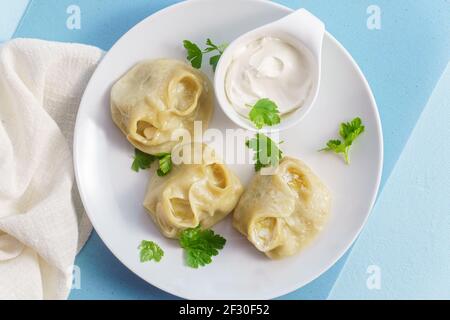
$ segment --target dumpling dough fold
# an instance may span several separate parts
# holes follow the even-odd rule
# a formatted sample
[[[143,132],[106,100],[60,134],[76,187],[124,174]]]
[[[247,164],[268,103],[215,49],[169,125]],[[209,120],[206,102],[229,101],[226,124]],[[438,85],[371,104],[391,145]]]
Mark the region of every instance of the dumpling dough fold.
[[[178,143],[182,134],[175,136],[176,129],[185,129],[192,137],[194,130],[194,121],[201,121],[203,130],[207,129],[213,110],[213,93],[212,86],[208,78],[200,71],[193,68],[182,61],[166,59],[144,61],[136,65],[121,78],[113,87],[111,91],[111,111],[113,120],[125,135],[131,144],[142,151],[149,154],[156,154],[166,152],[171,152],[172,148]]]
[[[312,171],[302,161],[285,156],[273,174],[267,175],[256,174],[241,198],[233,214],[233,225],[238,230],[260,251],[264,252],[269,258],[276,259],[293,255],[299,252],[321,231],[329,216],[331,199],[328,189]]]
[[[209,228],[227,216],[235,207],[243,191],[243,188],[238,178],[223,164],[219,161],[210,148],[204,148],[205,155],[199,164],[182,164],[173,167],[172,171],[165,177],[152,176],[144,202],[144,206],[165,237],[177,238],[180,231],[189,228],[194,228],[200,225],[204,228]]]

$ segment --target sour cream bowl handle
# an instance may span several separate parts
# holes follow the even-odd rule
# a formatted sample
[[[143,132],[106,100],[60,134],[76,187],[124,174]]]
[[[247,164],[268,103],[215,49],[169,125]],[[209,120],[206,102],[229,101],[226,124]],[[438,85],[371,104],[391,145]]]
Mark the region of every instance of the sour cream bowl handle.
[[[325,33],[325,24],[320,20],[308,11],[304,9],[300,9],[279,20],[274,23],[279,30],[288,34],[300,40],[311,52],[320,65],[323,41]]]

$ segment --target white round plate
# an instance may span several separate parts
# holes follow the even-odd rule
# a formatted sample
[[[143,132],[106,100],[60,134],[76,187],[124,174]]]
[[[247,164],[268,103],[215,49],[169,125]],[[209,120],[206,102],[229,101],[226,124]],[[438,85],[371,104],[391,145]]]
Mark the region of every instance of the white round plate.
[[[185,59],[185,51],[181,43],[185,38],[201,44],[209,37],[218,42],[229,42],[245,32],[280,18],[291,12],[290,9],[268,1],[252,0],[229,0],[225,1],[195,0],[180,3],[152,15],[134,27],[120,39],[106,55],[89,82],[80,106],[76,125],[74,147],[74,160],[77,182],[85,208],[98,234],[115,256],[131,270],[147,282],[174,295],[191,299],[269,299],[288,293],[305,285],[323,273],[339,259],[354,241],[366,221],[375,200],[381,177],[383,153],[381,125],[374,97],[361,71],[348,53],[331,35],[327,34],[324,42],[321,90],[315,106],[300,124],[281,135],[285,154],[302,159],[316,172],[329,187],[333,195],[331,218],[326,228],[311,245],[298,255],[279,261],[271,261],[258,251],[242,236],[232,228],[229,217],[213,228],[227,239],[226,246],[210,265],[199,269],[186,267],[182,250],[175,241],[164,238],[155,227],[142,205],[149,177],[149,171],[135,173],[130,168],[134,150],[110,119],[109,98],[111,86],[133,65],[143,59],[167,57]],[[334,154],[318,152],[330,138],[337,137],[339,124],[357,116],[361,117],[367,129],[352,148],[350,166],[345,165],[342,159]],[[142,239],[154,240],[166,251],[161,263],[140,263],[137,248]],[[211,127],[223,130],[234,127],[217,105]],[[253,165],[231,165],[245,185],[253,173]],[[212,78],[209,65],[205,62],[204,71]]]

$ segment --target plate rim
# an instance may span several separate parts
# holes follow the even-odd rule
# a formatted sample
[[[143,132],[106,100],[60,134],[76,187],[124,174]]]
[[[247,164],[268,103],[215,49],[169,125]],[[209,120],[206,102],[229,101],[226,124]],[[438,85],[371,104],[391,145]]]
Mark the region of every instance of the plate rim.
[[[274,290],[270,295],[258,295],[259,299],[271,299],[279,297],[297,290],[314,281],[336,264],[336,262],[344,256],[355,242],[365,226],[371,214],[380,190],[381,181],[384,164],[384,141],[382,125],[378,107],[374,94],[364,74],[356,61],[344,46],[326,29],[325,36],[329,38],[346,57],[355,69],[368,95],[375,112],[376,129],[380,151],[377,161],[378,169],[376,182],[370,202],[370,208],[363,221],[349,243],[341,251],[330,258],[330,262],[318,270],[308,281],[296,282],[290,286]],[[88,89],[92,85],[93,79],[97,71],[121,40],[139,26],[147,21],[169,13],[182,7],[191,5],[191,3],[207,1],[205,0],[186,0],[171,5],[157,11],[141,20],[121,36],[104,55],[91,76],[82,95],[77,113],[74,130],[73,147],[73,155],[72,157],[76,183],[84,209],[95,230],[104,244],[119,261],[129,270],[134,274],[147,283],[169,294],[185,299],[195,299],[184,292],[180,292],[167,288],[163,285],[159,284],[154,284],[146,279],[119,257],[113,248],[105,241],[101,231],[97,227],[94,216],[96,216],[91,214],[87,204],[86,195],[81,187],[82,181],[78,165],[80,120],[83,112],[87,107],[85,94]],[[271,6],[286,11],[286,14],[304,7],[293,9],[276,2],[264,0],[246,0],[244,1]],[[338,279],[341,272],[339,272],[337,279]]]

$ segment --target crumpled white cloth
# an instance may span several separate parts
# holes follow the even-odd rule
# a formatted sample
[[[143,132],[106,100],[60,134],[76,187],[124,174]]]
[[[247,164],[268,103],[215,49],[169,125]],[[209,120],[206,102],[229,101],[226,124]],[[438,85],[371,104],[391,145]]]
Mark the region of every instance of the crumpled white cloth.
[[[84,45],[59,43],[28,39],[15,39],[0,47],[0,299],[67,299],[72,281],[72,268],[75,256],[84,244],[92,229],[82,206],[74,180],[71,150],[74,124],[81,96],[89,79],[103,54],[100,49]]]

